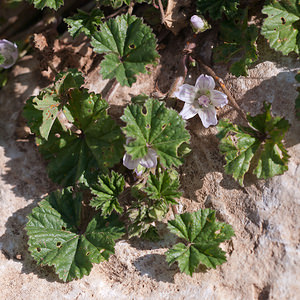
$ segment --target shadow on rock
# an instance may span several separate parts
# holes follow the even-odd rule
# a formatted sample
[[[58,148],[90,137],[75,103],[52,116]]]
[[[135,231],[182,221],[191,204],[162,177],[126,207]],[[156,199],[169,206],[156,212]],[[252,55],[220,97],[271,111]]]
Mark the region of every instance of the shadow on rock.
[[[182,188],[184,192],[183,196],[194,201],[199,202],[199,196],[202,196],[203,199],[210,194],[217,195],[220,185],[227,189],[241,189],[238,183],[231,176],[226,174],[224,168],[225,160],[219,150],[219,141],[212,130],[214,129],[205,129],[199,119],[189,121],[188,129],[191,135],[191,153],[186,157],[184,165],[181,168],[181,176],[180,180]],[[207,184],[207,183],[215,180],[215,184]],[[205,133],[201,131],[203,130],[207,131]]]
[[[4,170],[1,174],[2,179],[8,184],[12,186],[11,190],[14,192],[17,197],[22,197],[28,200],[34,198],[39,198],[48,191],[50,184],[42,161],[35,146],[27,139],[18,139],[15,135],[17,129],[20,125],[20,114],[27,99],[41,86],[45,85],[40,74],[38,62],[33,58],[29,56],[23,58],[13,69],[9,77],[8,84],[1,90],[0,97],[0,112],[1,116],[0,125],[0,145],[4,150],[4,154],[1,158],[4,162]],[[22,126],[25,127],[25,120]]]
[[[292,147],[300,142],[300,121],[297,120],[295,116],[295,100],[297,96],[296,85],[297,83],[295,79],[296,71],[280,72],[275,76],[263,81],[256,86],[248,90],[244,95],[241,102],[243,103],[242,108],[247,112],[251,112],[251,115],[261,114],[263,110],[263,102],[267,102],[272,103],[272,109],[273,115],[283,117],[288,120],[291,126],[285,137],[285,143],[287,147]],[[292,68],[296,68],[295,64]]]
[[[25,228],[27,221],[26,217],[37,204],[37,200],[32,203],[24,208],[20,209],[13,213],[13,216],[9,217],[5,225],[6,229],[5,233],[0,237],[0,245],[1,251],[8,260],[12,260],[17,262],[22,263],[22,268],[21,272],[27,274],[33,273],[42,279],[45,279],[50,282],[62,282],[54,272],[53,268],[47,266],[43,267],[37,265],[37,264],[31,256],[29,252],[27,243],[28,239]]]
[[[162,222],[156,222],[156,227],[160,236],[161,240],[155,242],[135,237],[130,239],[129,242],[134,248],[141,250],[149,250],[154,249],[169,248],[173,246],[176,242],[178,238],[177,236],[169,231],[167,227],[167,224]]]
[[[134,265],[138,271],[139,271],[141,276],[145,275],[159,282],[160,281],[165,282],[174,283],[174,277],[178,270],[176,265],[169,267],[166,261],[166,259],[165,255],[157,254],[147,254],[147,255],[140,257],[135,261],[134,260]]]
[[[21,197],[27,200],[31,200],[34,198],[40,198],[47,193],[55,189],[54,185],[48,178],[46,170],[46,165],[37,150],[34,144],[28,141],[19,142],[11,141],[4,141],[0,136],[0,147],[4,147],[4,154],[8,159],[5,164],[5,172],[1,173],[2,180],[11,186],[10,190],[12,190],[17,197]]]

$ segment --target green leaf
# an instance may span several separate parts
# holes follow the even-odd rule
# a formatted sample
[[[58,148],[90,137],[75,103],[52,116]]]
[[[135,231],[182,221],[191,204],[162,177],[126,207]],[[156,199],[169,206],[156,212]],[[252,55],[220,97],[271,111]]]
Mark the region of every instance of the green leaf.
[[[91,193],[97,196],[91,200],[90,205],[97,209],[102,208],[102,215],[104,216],[108,214],[110,215],[114,209],[119,214],[123,213],[123,208],[119,205],[118,199],[119,195],[124,191],[125,181],[123,176],[113,171],[112,171],[110,177],[106,175],[100,175],[98,178],[98,183],[91,186]]]
[[[154,99],[148,99],[143,106],[135,104],[130,105],[125,109],[124,114],[121,118],[127,125],[123,129],[126,137],[134,139],[125,146],[127,153],[134,159],[142,158],[147,154],[149,146],[154,150],[155,150],[160,159],[161,164],[165,167],[178,166],[183,163],[183,159],[178,155],[177,151],[181,144],[189,142],[190,136],[188,132],[185,128],[185,123],[175,110],[166,108],[164,103]]]
[[[260,144],[260,142],[254,137],[244,132],[239,128],[235,125],[233,125],[234,130],[230,130],[236,134],[234,136],[230,135],[226,138],[222,139],[219,146],[221,153],[226,153],[225,157],[226,161],[225,172],[228,174],[232,174],[235,180],[237,180],[242,187],[243,185],[244,175],[248,172],[250,165],[252,159]],[[218,128],[220,130],[224,130],[223,125],[227,126],[226,121],[221,121]]]
[[[141,239],[148,240],[152,242],[157,242],[162,239],[161,238],[156,227],[151,225],[150,225],[149,229],[146,232],[142,233],[141,238]]]
[[[261,31],[262,35],[268,40],[270,47],[274,48],[277,51],[281,51],[285,55],[289,54],[290,52],[294,51],[299,55],[299,42],[300,38],[299,33],[300,6],[298,0],[283,0],[279,1],[275,0],[272,0],[269,4],[264,6],[262,13],[269,15],[264,21]]]
[[[75,73],[70,76],[58,76],[57,81],[53,87],[45,89],[35,98],[30,98],[27,102],[24,109],[24,115],[27,119],[31,129],[36,135],[36,142],[45,159],[49,161],[48,167],[49,177],[54,181],[64,186],[71,185],[79,181],[82,182],[95,172],[107,172],[107,169],[118,163],[123,155],[123,145],[125,141],[119,126],[107,114],[108,103],[102,99],[100,95],[89,93],[87,89],[77,87],[82,85],[82,78]],[[59,108],[61,112],[54,111],[53,116],[48,123],[46,122],[44,106],[47,113],[51,107],[53,104],[53,109]],[[62,112],[64,116],[63,123],[57,118],[53,118]],[[47,135],[40,129],[47,125]],[[49,99],[58,101],[52,104]],[[67,132],[63,125],[68,125]]]
[[[214,58],[215,62],[220,63],[227,63],[231,62],[230,71],[233,75],[238,76],[248,76],[248,67],[258,59],[257,54],[257,49],[255,44],[258,36],[258,31],[255,25],[248,25],[247,10],[243,10],[235,19],[227,21],[222,21],[220,28],[220,39],[224,42],[216,47],[214,51]]]
[[[64,281],[68,281],[88,275],[92,268],[92,263],[100,263],[101,261],[108,260],[109,256],[114,253],[115,240],[120,238],[124,233],[124,227],[114,215],[106,219],[96,215],[88,224],[85,230],[81,226],[80,221],[82,196],[79,192],[74,196],[69,188],[62,191],[58,191],[51,194],[39,203],[38,207],[34,208],[28,218],[28,222],[25,228],[29,237],[29,251],[38,264],[53,266],[60,279]]]
[[[296,99],[295,100],[295,107],[296,117],[299,121],[300,119],[300,86],[298,86],[297,90],[299,94],[298,95]],[[296,74],[295,78],[298,82],[299,84],[300,82],[300,70],[297,75]]]
[[[0,53],[0,65],[4,63],[5,61],[5,60],[4,56]]]
[[[36,97],[41,101],[43,97],[43,93],[40,93],[39,95],[35,97],[33,96],[31,97],[27,100],[22,113],[24,117],[27,121],[27,123],[31,130],[31,132],[39,136],[40,134],[40,127],[43,122],[43,113],[35,108],[35,104],[33,101]]]
[[[238,9],[239,0],[218,0],[214,1],[208,0],[197,0],[196,5],[197,5],[197,9],[200,14],[204,14],[204,13],[208,12],[210,17],[215,20],[216,20],[221,18],[223,13],[230,18],[232,18],[236,13]]]
[[[84,78],[81,72],[80,72],[76,69],[70,69],[66,72],[62,72],[58,74],[57,75],[55,79],[54,89],[53,92],[55,92],[57,96],[63,97],[67,97],[68,93],[70,89],[78,88],[79,89],[84,83]],[[61,100],[65,100],[67,99],[63,99]]]
[[[288,170],[288,164],[289,156],[287,151],[282,143],[276,143],[271,140],[267,140],[261,153],[259,157],[258,164],[253,172],[257,177],[261,179],[266,179],[278,175],[282,174]]]
[[[288,164],[289,156],[282,142],[283,138],[290,127],[289,121],[279,117],[273,117],[271,113],[271,104],[265,104],[265,111],[263,114],[253,117],[249,116],[247,117],[250,125],[260,131],[265,137],[264,144],[261,151],[258,156],[258,164],[253,173],[259,178],[267,179],[276,175],[283,174],[288,168]]]
[[[159,56],[156,50],[156,40],[151,28],[141,22],[142,20],[134,16],[127,14],[119,16],[114,19],[110,19],[105,23],[100,26],[100,32],[94,33],[91,44],[94,48],[94,51],[101,54],[106,53],[104,59],[101,63],[101,68],[100,72],[104,79],[111,79],[115,77],[123,87],[124,85],[131,86],[136,80],[135,74],[146,72],[145,66],[148,64],[154,64],[156,60]]]
[[[104,16],[103,12],[99,9],[94,9],[89,13],[86,12],[79,9],[78,8],[78,13],[68,18],[64,18],[64,22],[68,24],[68,30],[71,36],[74,38],[80,34],[81,33],[83,33],[89,37],[91,37],[97,30],[97,25],[98,27],[101,23],[102,25],[102,20]]]
[[[163,200],[167,203],[174,204],[178,204],[176,200],[175,199],[180,197],[182,193],[178,191],[180,183],[179,184],[179,179],[177,176],[176,178],[172,180],[171,177],[167,171],[163,171],[165,172],[158,174],[157,178],[154,174],[150,173],[150,176],[147,182],[147,186],[143,189],[146,192],[150,199]]]
[[[56,119],[59,112],[60,100],[57,96],[53,95],[45,94],[41,100],[40,101],[39,97],[35,97],[32,101],[34,104],[35,109],[40,110],[43,112],[43,120],[41,125],[39,129],[40,131],[41,136],[47,140],[52,127]]]
[[[57,10],[60,6],[64,5],[64,0],[27,0],[30,4],[34,4],[34,7],[38,9],[45,9],[43,8],[48,7]]]
[[[85,90],[71,90],[68,108],[74,119],[74,125],[82,131],[81,135],[70,135],[61,130],[53,131],[49,137],[49,143],[40,140],[40,150],[49,161],[48,168],[49,177],[54,181],[59,183],[64,186],[71,185],[78,181],[81,181],[88,176],[86,173],[90,173],[98,169],[101,172],[106,172],[106,170],[119,162],[123,155],[123,145],[125,141],[119,126],[107,114],[106,110],[108,106],[105,100],[101,99],[101,96],[93,93],[89,93]]]
[[[37,97],[31,98],[29,106],[31,108],[25,107],[25,110],[32,110],[32,105],[36,109],[42,111],[42,121],[39,129],[41,137],[47,140],[50,132],[54,123],[57,119],[59,115],[63,115],[63,119],[61,116],[58,120],[64,131],[67,131],[66,122],[73,122],[74,120],[71,115],[67,106],[68,96],[69,98],[68,91],[73,88],[79,88],[84,82],[84,80],[81,73],[76,70],[69,70],[69,72],[57,74],[56,81],[54,86],[44,90],[44,92],[40,93]]]
[[[195,271],[196,268],[202,263],[208,268],[216,268],[216,266],[226,262],[225,252],[220,249],[219,244],[230,239],[235,234],[231,226],[225,223],[216,222],[215,211],[208,209],[204,209],[191,213],[185,213],[180,215],[176,215],[175,219],[168,222],[168,227],[171,232],[177,235],[185,241],[185,244],[179,243],[166,252],[166,259],[169,265],[170,265],[177,261],[181,272],[183,272],[191,276]]]
[[[130,220],[130,223],[128,227],[129,238],[136,236],[142,236],[143,234],[147,234],[148,230],[152,231],[151,227],[153,226],[152,223],[156,221],[160,221],[164,218],[168,211],[168,206],[164,200],[155,200],[149,199],[143,191],[143,190],[136,186],[131,190],[134,198],[138,199],[132,202],[131,205],[127,211],[127,214]],[[152,235],[153,232],[148,234]]]
[[[290,126],[286,119],[278,117],[273,117],[271,113],[271,104],[265,104],[265,112],[253,117],[249,115],[247,117],[250,127],[236,126],[224,120],[219,122],[218,128],[220,141],[219,149],[225,156],[226,163],[225,168],[225,173],[233,175],[234,179],[238,181],[241,186],[243,186],[244,175],[251,169],[251,165],[253,165],[252,171],[259,179],[263,178],[266,179],[284,173],[288,168],[288,160],[289,156],[282,142],[285,135]]]

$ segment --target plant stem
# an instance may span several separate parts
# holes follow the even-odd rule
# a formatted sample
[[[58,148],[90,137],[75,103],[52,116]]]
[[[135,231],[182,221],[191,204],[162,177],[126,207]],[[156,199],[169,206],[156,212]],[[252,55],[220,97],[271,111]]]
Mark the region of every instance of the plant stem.
[[[131,15],[132,15],[133,9],[135,3],[133,2],[134,1],[130,2],[128,9],[128,14]]]
[[[114,17],[125,10],[126,10],[126,6],[124,6],[120,8],[113,13],[109,15],[106,17],[105,16],[105,20],[107,20]]]
[[[174,217],[175,218],[178,213],[178,211],[176,205],[171,205],[171,207]]]
[[[163,5],[161,1],[162,0],[158,0],[158,3],[161,15],[161,23],[164,24],[165,22],[165,15]]]
[[[120,84],[116,79],[111,80],[113,81],[110,80],[102,91],[101,94],[104,99],[106,99],[107,103],[113,97],[118,88],[119,88]],[[109,86],[110,84],[110,88]]]

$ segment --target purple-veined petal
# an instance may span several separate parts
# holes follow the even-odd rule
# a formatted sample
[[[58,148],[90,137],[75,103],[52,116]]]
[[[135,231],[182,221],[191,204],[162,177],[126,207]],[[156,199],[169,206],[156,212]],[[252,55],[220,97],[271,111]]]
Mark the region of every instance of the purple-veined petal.
[[[205,95],[203,95],[199,97],[198,100],[199,105],[202,106],[207,107],[210,102],[210,98],[209,98]]]
[[[202,90],[206,91],[210,90],[214,90],[215,86],[215,84],[214,80],[211,76],[205,75],[203,75],[203,74],[199,76],[196,82],[195,86],[197,90]]]
[[[196,94],[196,90],[195,87],[188,84],[183,84],[183,85],[179,87],[177,91],[173,93],[173,96],[187,103],[193,104],[192,103],[194,102]]]
[[[227,95],[226,95],[220,91],[214,90],[210,92],[210,99],[213,105],[218,107],[222,107],[228,103]]]
[[[198,113],[198,109],[194,109],[196,108],[192,105],[187,103],[185,103],[183,108],[179,115],[185,120],[189,119],[193,117]]]
[[[157,163],[157,154],[154,149],[148,148],[148,152],[140,161],[140,165],[147,168],[152,168],[156,167]]]
[[[212,125],[216,125],[218,122],[216,115],[216,111],[214,106],[210,105],[207,107],[201,108],[198,113],[199,116],[202,122],[204,127],[207,128]]]
[[[131,156],[129,154],[125,153],[123,157],[123,164],[126,168],[131,169],[131,170],[136,169],[140,162],[140,159],[132,160]]]

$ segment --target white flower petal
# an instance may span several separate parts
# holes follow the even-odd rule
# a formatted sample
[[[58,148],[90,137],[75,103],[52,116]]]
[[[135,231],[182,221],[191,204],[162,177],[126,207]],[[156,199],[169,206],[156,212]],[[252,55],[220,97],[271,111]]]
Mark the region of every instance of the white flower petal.
[[[214,107],[215,106],[210,105],[207,107],[201,108],[198,113],[199,116],[202,122],[204,127],[207,128],[211,125],[216,125],[218,122],[216,115],[216,111]]]
[[[199,76],[196,82],[195,86],[197,90],[203,90],[205,91],[210,90],[214,90],[215,86],[215,84],[214,80],[211,76],[205,75],[203,75],[203,74]]]
[[[188,84],[183,84],[183,85],[179,87],[179,88],[175,93],[174,91],[173,96],[187,103],[193,104],[192,103],[194,102],[196,94],[196,90],[195,87]]]
[[[227,95],[219,91],[215,90],[212,90],[210,94],[210,99],[213,105],[218,107],[222,107],[228,103]]]
[[[183,108],[179,115],[185,120],[189,119],[193,117],[198,113],[198,109],[194,109],[196,108],[192,105],[187,103],[185,103]]]
[[[127,168],[132,170],[137,168],[140,162],[140,159],[132,160],[131,156],[129,154],[125,153],[125,155],[123,157],[123,165]]]
[[[157,163],[157,155],[154,149],[148,148],[148,152],[146,156],[143,157],[140,161],[140,165],[147,168],[152,168],[156,167]]]

